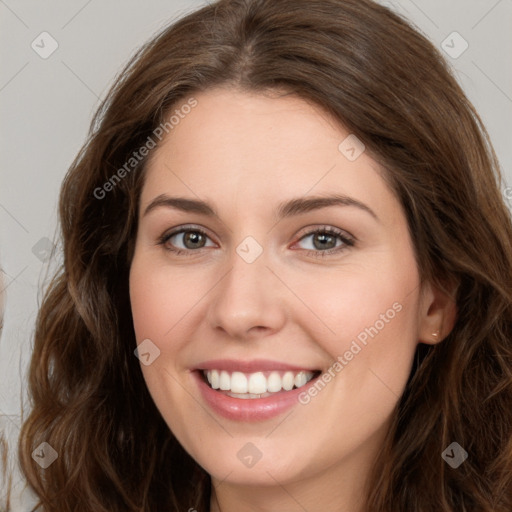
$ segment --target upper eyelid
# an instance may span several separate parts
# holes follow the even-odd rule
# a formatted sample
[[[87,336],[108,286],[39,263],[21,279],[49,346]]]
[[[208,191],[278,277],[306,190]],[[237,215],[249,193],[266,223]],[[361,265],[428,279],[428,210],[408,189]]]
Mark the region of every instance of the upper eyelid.
[[[302,234],[298,235],[301,238],[307,235],[313,234],[318,231],[321,232],[325,231],[332,235],[345,236],[356,241],[356,237],[344,229],[335,227],[330,225],[325,225],[319,224],[321,225],[310,226],[305,228],[301,230]]]
[[[183,225],[185,226],[176,227],[164,232],[160,238],[166,238],[189,231],[197,231],[206,234],[209,238],[214,239],[210,235],[208,229],[202,226],[198,225]]]

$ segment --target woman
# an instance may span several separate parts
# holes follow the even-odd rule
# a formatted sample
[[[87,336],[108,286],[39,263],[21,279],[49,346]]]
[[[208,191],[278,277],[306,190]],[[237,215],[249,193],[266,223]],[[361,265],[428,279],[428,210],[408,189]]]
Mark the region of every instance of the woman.
[[[30,376],[33,411],[23,425],[19,448],[23,472],[47,511],[193,510],[219,512],[262,510],[437,511],[509,511],[512,507],[512,224],[500,192],[501,172],[481,121],[432,45],[397,16],[369,0],[221,0],[179,20],[142,48],[120,77],[96,115],[89,138],[64,180],[60,205],[65,264],[48,291],[38,317]]]

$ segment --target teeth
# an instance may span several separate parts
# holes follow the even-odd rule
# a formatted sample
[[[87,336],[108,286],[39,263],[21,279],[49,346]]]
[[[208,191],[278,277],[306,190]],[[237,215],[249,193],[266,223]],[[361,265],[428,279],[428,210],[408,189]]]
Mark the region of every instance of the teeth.
[[[270,392],[277,392],[281,390],[282,388],[282,380],[280,374],[276,372],[272,372],[269,376],[267,380],[267,391]]]
[[[209,382],[210,382],[212,388],[215,389],[219,389],[220,385],[220,377],[218,372],[216,371],[211,373]]]
[[[230,376],[226,371],[222,371],[220,374],[219,383],[219,389],[227,391],[231,389],[231,381]]]
[[[212,370],[208,370],[203,372],[212,388],[230,392],[227,394],[245,395],[240,398],[260,398],[260,395],[278,392],[282,390],[289,391],[294,388],[299,388],[303,386],[313,378],[314,373],[305,371],[295,372],[289,371],[282,373],[274,371],[267,376],[262,372],[247,374],[240,372],[236,372],[230,373],[226,371]]]
[[[294,376],[292,372],[286,372],[282,380],[282,385],[285,390],[288,391],[292,389],[294,385]]]
[[[306,374],[302,372],[301,372],[295,376],[294,381],[294,386],[298,388],[306,384],[308,380]]]
[[[250,375],[248,382],[248,391],[252,394],[261,394],[267,392],[267,382],[265,376],[260,372]],[[233,390],[233,388],[232,391],[237,392]]]
[[[235,393],[244,394],[248,392],[248,380],[245,374],[238,372],[234,372],[231,376],[231,392]]]

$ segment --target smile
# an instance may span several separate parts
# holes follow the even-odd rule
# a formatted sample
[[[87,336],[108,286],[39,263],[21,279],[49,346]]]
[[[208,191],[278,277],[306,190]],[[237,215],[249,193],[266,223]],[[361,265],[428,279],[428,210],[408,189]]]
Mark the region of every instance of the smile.
[[[292,408],[300,404],[299,397],[308,387],[313,385],[322,372],[312,367],[297,366],[282,362],[261,359],[249,361],[223,359],[204,362],[197,365],[190,373],[197,386],[204,404],[215,414],[233,421],[251,422],[267,420],[280,415]]]
[[[226,395],[236,398],[245,399],[258,399],[268,397],[275,393],[301,388],[314,378],[316,372],[306,371],[288,371],[284,372],[274,371],[260,371],[250,374],[237,371],[231,372],[223,370],[214,369],[212,370],[204,370],[203,374],[211,388],[222,392]]]

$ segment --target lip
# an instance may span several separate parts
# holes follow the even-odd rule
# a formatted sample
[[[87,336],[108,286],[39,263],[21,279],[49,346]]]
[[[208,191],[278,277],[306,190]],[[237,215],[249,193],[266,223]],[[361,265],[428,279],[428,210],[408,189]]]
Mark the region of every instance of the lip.
[[[203,362],[197,365],[193,370],[222,370],[230,372],[254,373],[260,371],[292,371],[296,372],[303,371],[316,372],[320,368],[302,367],[288,364],[288,363],[262,359],[257,359],[249,361],[240,361],[228,359],[220,359],[218,360],[211,360]]]
[[[315,377],[305,385],[299,388],[280,392],[268,397],[257,399],[243,399],[231,397],[213,389],[207,384],[202,373],[202,368],[191,372],[191,373],[196,382],[203,399],[207,406],[217,414],[227,419],[240,422],[255,422],[267,420],[280,415],[292,408],[300,405],[298,398],[300,394],[306,391],[309,387],[315,383],[319,375]],[[294,367],[280,365],[278,369],[285,369],[290,370]],[[219,366],[215,366],[216,369],[223,369],[230,371],[228,367],[219,368]],[[239,364],[236,369],[240,370],[241,366]]]

